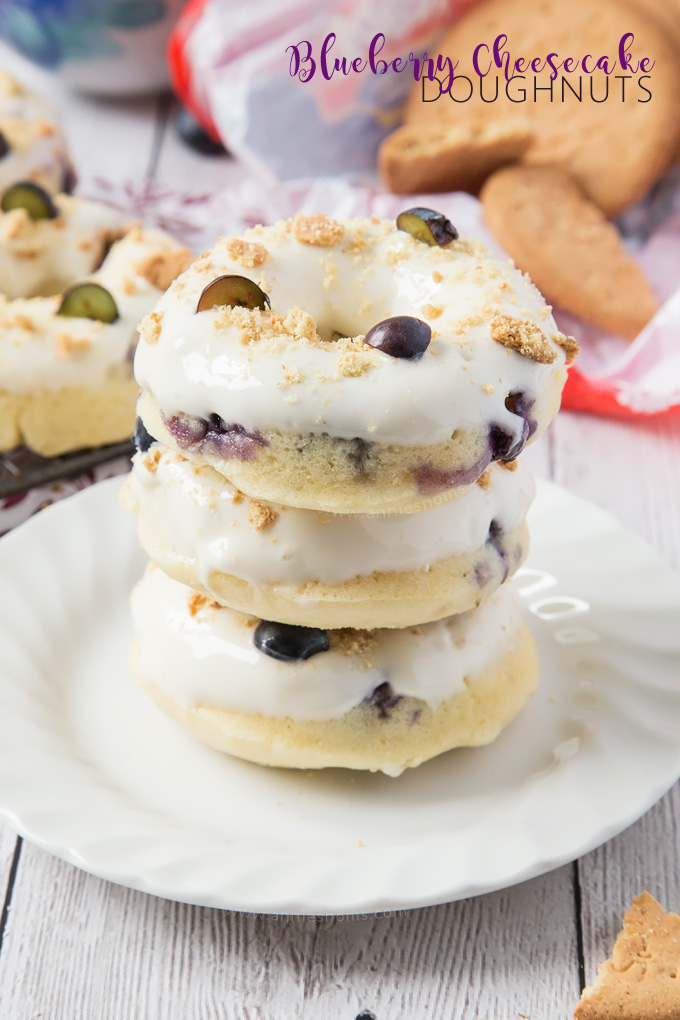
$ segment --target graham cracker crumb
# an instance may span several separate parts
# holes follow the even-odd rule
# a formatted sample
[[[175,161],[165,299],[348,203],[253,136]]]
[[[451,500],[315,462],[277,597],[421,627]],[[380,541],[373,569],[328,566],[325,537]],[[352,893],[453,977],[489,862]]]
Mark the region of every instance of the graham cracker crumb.
[[[209,601],[207,597],[197,592],[192,592],[188,599],[188,610],[191,617],[194,617]]]
[[[422,315],[427,319],[435,319],[442,315],[444,307],[427,304],[421,308]]]
[[[141,322],[139,328],[139,332],[142,339],[146,342],[150,344],[156,343],[160,337],[163,312],[154,311],[148,314]]]
[[[337,346],[340,350],[337,366],[337,375],[348,377],[359,377],[368,371],[375,365],[376,361],[374,349],[364,343],[362,338],[343,338],[337,342]]]
[[[555,361],[556,355],[543,331],[535,324],[527,320],[518,319],[505,315],[495,316],[491,324],[491,335],[494,340],[509,348],[539,363],[550,364]]]
[[[165,291],[180,273],[188,267],[191,261],[191,251],[187,248],[181,248],[170,251],[160,252],[149,256],[134,266],[135,271],[144,278],[153,286],[161,291]]]
[[[29,261],[39,258],[44,254],[44,249],[40,248],[36,248],[32,249],[26,249],[18,250],[15,254],[18,259]]]
[[[507,462],[498,462],[500,467],[511,472],[517,471],[518,464],[518,460],[517,459]]]
[[[491,471],[487,468],[480,476],[477,480],[477,485],[479,485],[482,489],[487,490],[491,483]]]
[[[481,386],[481,388],[484,393],[491,394],[495,393],[495,385],[487,383]]]
[[[346,628],[344,629],[332,630],[328,632],[330,648],[343,654],[348,657],[359,657],[366,669],[374,665],[371,657],[377,646],[376,630],[358,630]]]
[[[575,338],[559,332],[552,337],[554,342],[565,351],[566,359],[568,363],[572,363],[576,358],[580,352],[580,347]]]
[[[156,473],[161,456],[161,449],[157,446],[148,451],[144,459],[144,466],[150,473],[154,474]]]
[[[236,490],[232,496],[232,504],[237,505],[241,504],[244,500],[244,494],[240,490]]]
[[[230,238],[226,240],[225,246],[229,254],[244,267],[253,268],[262,265],[266,260],[268,256],[268,249],[263,245],[256,242],[248,242],[238,238]]]
[[[441,273],[435,270],[432,275],[434,282],[438,283],[442,282],[443,278],[443,277]]]
[[[59,358],[66,358],[83,353],[91,347],[91,339],[84,337],[76,338],[64,333],[58,333],[55,338]]]
[[[255,530],[261,531],[266,529],[275,523],[278,518],[277,512],[269,505],[254,500],[250,500],[248,513],[247,517],[248,521]]]
[[[302,383],[305,379],[305,374],[295,367],[289,369],[284,365],[282,365],[283,374],[283,378],[276,382],[276,387],[282,389]]]
[[[345,229],[343,224],[322,214],[307,216],[298,213],[293,220],[293,231],[297,240],[307,244],[325,247],[331,247],[343,237]]]

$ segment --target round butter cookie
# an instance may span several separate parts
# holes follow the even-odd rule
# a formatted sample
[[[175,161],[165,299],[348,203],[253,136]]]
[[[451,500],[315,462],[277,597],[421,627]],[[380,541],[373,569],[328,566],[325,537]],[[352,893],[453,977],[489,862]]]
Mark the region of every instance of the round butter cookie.
[[[18,181],[29,181],[41,187],[51,194],[71,190],[75,177],[67,155],[65,142],[51,107],[44,99],[28,91],[8,73],[0,71],[0,194]]]
[[[0,215],[0,285],[6,288],[6,295],[0,295],[0,451],[23,445],[46,457],[85,447],[121,441],[133,433],[137,387],[131,370],[137,323],[153,306],[174,277],[190,260],[190,252],[160,230],[121,226],[119,214],[103,205],[61,195],[52,200],[44,193],[57,215],[35,221],[23,206]],[[27,250],[33,252],[33,259],[25,258]]]
[[[513,461],[528,441],[542,433],[557,411],[574,342],[560,334],[545,302],[528,278],[482,245],[459,239],[452,224],[435,210],[407,209],[396,222],[373,219],[333,220],[321,215],[294,219],[221,240],[181,275],[142,324],[134,371],[142,390],[138,411],[149,433],[199,464],[209,464],[253,498],[336,513],[406,512],[404,507],[445,493],[450,499],[478,478],[492,461]]]
[[[213,603],[151,567],[132,594],[135,636],[130,662],[136,679],[162,709],[199,740],[229,754],[265,765],[304,769],[334,767],[379,771],[394,776],[454,747],[483,745],[495,739],[527,702],[537,686],[538,668],[533,638],[522,620],[512,591],[505,585],[473,612],[407,630],[323,630],[263,622]]]
[[[450,123],[459,130],[465,125],[502,124],[526,117],[534,139],[518,160],[523,163],[560,166],[575,178],[587,195],[611,218],[642,197],[674,161],[680,142],[680,120],[675,114],[677,96],[680,92],[680,63],[677,58],[676,39],[641,7],[618,0],[575,0],[567,5],[560,0],[547,0],[529,6],[525,0],[489,0],[468,11],[435,47],[456,66],[452,94],[424,103],[422,82],[415,84],[406,107],[405,123],[420,135],[421,147],[441,136]],[[634,66],[645,56],[653,65],[648,76],[616,67],[610,75],[592,67],[600,56],[608,55],[610,67],[619,56],[619,40],[629,32],[635,37],[630,51]],[[510,55],[510,75],[516,58],[524,58],[525,70],[517,72],[506,88],[505,70],[493,63],[494,39],[506,36],[505,53]],[[551,90],[551,67],[544,64],[547,54],[556,54],[555,60],[591,58],[585,67],[566,74],[559,68]],[[452,191],[466,186],[467,168],[464,161],[450,165],[446,183]],[[490,72],[481,80],[484,98],[480,97],[480,77],[474,69],[473,54],[480,44],[479,70]],[[404,167],[391,169],[403,181],[410,154],[404,153]],[[536,75],[525,64],[538,58],[544,67]],[[393,165],[395,160],[395,144],[388,139],[384,144]],[[430,81],[429,97],[435,95],[438,85]]]
[[[242,612],[287,623],[326,628],[361,627],[399,628],[467,611],[488,596],[523,562],[529,545],[525,517],[536,490],[530,471],[519,462],[491,467],[459,497],[418,513],[363,515],[333,515],[250,499],[210,467],[199,468],[177,452],[155,443],[135,456],[132,471],[123,490],[123,504],[139,515],[138,532],[142,548],[165,573],[205,595]]]

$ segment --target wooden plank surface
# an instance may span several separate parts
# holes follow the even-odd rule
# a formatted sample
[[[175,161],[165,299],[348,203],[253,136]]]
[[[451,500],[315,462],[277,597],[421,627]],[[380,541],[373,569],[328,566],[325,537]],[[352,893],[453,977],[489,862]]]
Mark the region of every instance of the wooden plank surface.
[[[442,907],[366,918],[269,918],[203,909],[162,901],[97,880],[27,844],[17,856],[17,838],[0,826],[0,889],[12,892],[0,954],[0,1020],[81,1020],[236,1018],[240,1020],[351,1019],[362,1009],[371,1009],[379,1020],[416,1016],[495,1020],[547,1020],[569,1016],[578,997],[580,964],[588,981],[608,952],[630,898],[646,886],[668,906],[680,909],[680,883],[675,850],[680,819],[678,787],[634,827],[578,863],[513,889]],[[564,414],[525,456],[535,471],[602,505],[651,542],[676,566],[680,564],[680,429],[665,425],[633,426]],[[85,182],[99,176],[115,180],[145,176],[179,187],[220,188],[236,179],[240,171],[225,157],[207,161],[182,147],[170,127],[173,105],[165,98],[120,106],[70,96],[57,90],[75,159]]]
[[[377,916],[327,918],[267,917],[190,907],[163,901],[95,879],[26,844],[14,891],[12,933],[0,957],[0,1017],[18,1018],[39,1012],[43,1020],[70,1018],[177,1020],[227,1017],[242,1020],[279,1020],[353,1017],[363,1008],[370,1008],[380,1020],[410,1016],[515,1020],[521,1015],[537,1020],[567,1014],[579,996],[571,871],[569,867],[506,891],[442,907]]]
[[[675,569],[680,567],[680,424],[657,423],[631,425],[565,413],[560,415],[553,428],[555,480],[613,513],[617,518],[651,543]],[[581,915],[585,976],[588,983],[594,979],[598,964],[608,957],[625,912],[635,895],[647,888],[666,908],[680,911],[680,873],[677,854],[680,817],[680,789],[678,785],[635,825],[579,862],[577,872],[581,895]]]

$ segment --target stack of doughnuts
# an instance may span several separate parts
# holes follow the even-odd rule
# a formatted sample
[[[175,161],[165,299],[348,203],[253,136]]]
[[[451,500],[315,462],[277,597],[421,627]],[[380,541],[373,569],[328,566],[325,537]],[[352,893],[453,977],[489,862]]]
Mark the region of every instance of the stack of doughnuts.
[[[136,325],[191,259],[190,251],[162,231],[128,223],[118,211],[100,203],[60,193],[71,173],[61,136],[39,98],[27,93],[8,76],[0,74],[0,452],[22,446],[46,457],[124,440],[133,433],[137,388],[132,371],[132,356],[137,337]]]
[[[535,648],[506,581],[523,561],[529,546],[525,518],[535,488],[531,474],[516,458],[556,414],[574,342],[558,332],[546,303],[525,275],[478,244],[460,239],[450,221],[431,209],[410,209],[393,221],[302,216],[221,240],[180,275],[141,324],[134,371],[141,390],[133,469],[123,488],[123,504],[137,514],[140,543],[153,562],[133,593],[132,673],[157,703],[202,742],[260,764],[304,768],[338,766],[397,774],[453,747],[492,741],[529,699],[538,681]]]

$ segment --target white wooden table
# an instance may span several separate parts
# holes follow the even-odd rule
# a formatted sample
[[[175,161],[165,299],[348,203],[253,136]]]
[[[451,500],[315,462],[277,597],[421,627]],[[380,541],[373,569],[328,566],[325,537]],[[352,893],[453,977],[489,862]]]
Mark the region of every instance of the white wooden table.
[[[598,962],[606,957],[631,897],[646,888],[669,908],[680,910],[680,867],[677,848],[680,817],[678,786],[628,831],[579,861],[512,889],[444,906],[376,917],[302,918],[263,917],[199,908],[163,901],[98,880],[18,839],[8,828],[0,827],[0,1020],[232,1020],[351,1020],[365,1008],[381,1020],[439,1018],[469,1020],[553,1020],[570,1016],[584,982],[593,979]],[[650,542],[676,567],[680,565],[680,425],[630,425],[562,412],[545,439],[525,454],[535,472],[606,508]],[[181,146],[170,128],[172,101],[168,99],[110,104],[62,94],[48,79],[37,76],[61,104],[76,165],[84,176],[147,177],[164,183],[222,187],[240,173],[229,159],[199,157]],[[0,67],[23,71],[23,64],[0,47]]]

